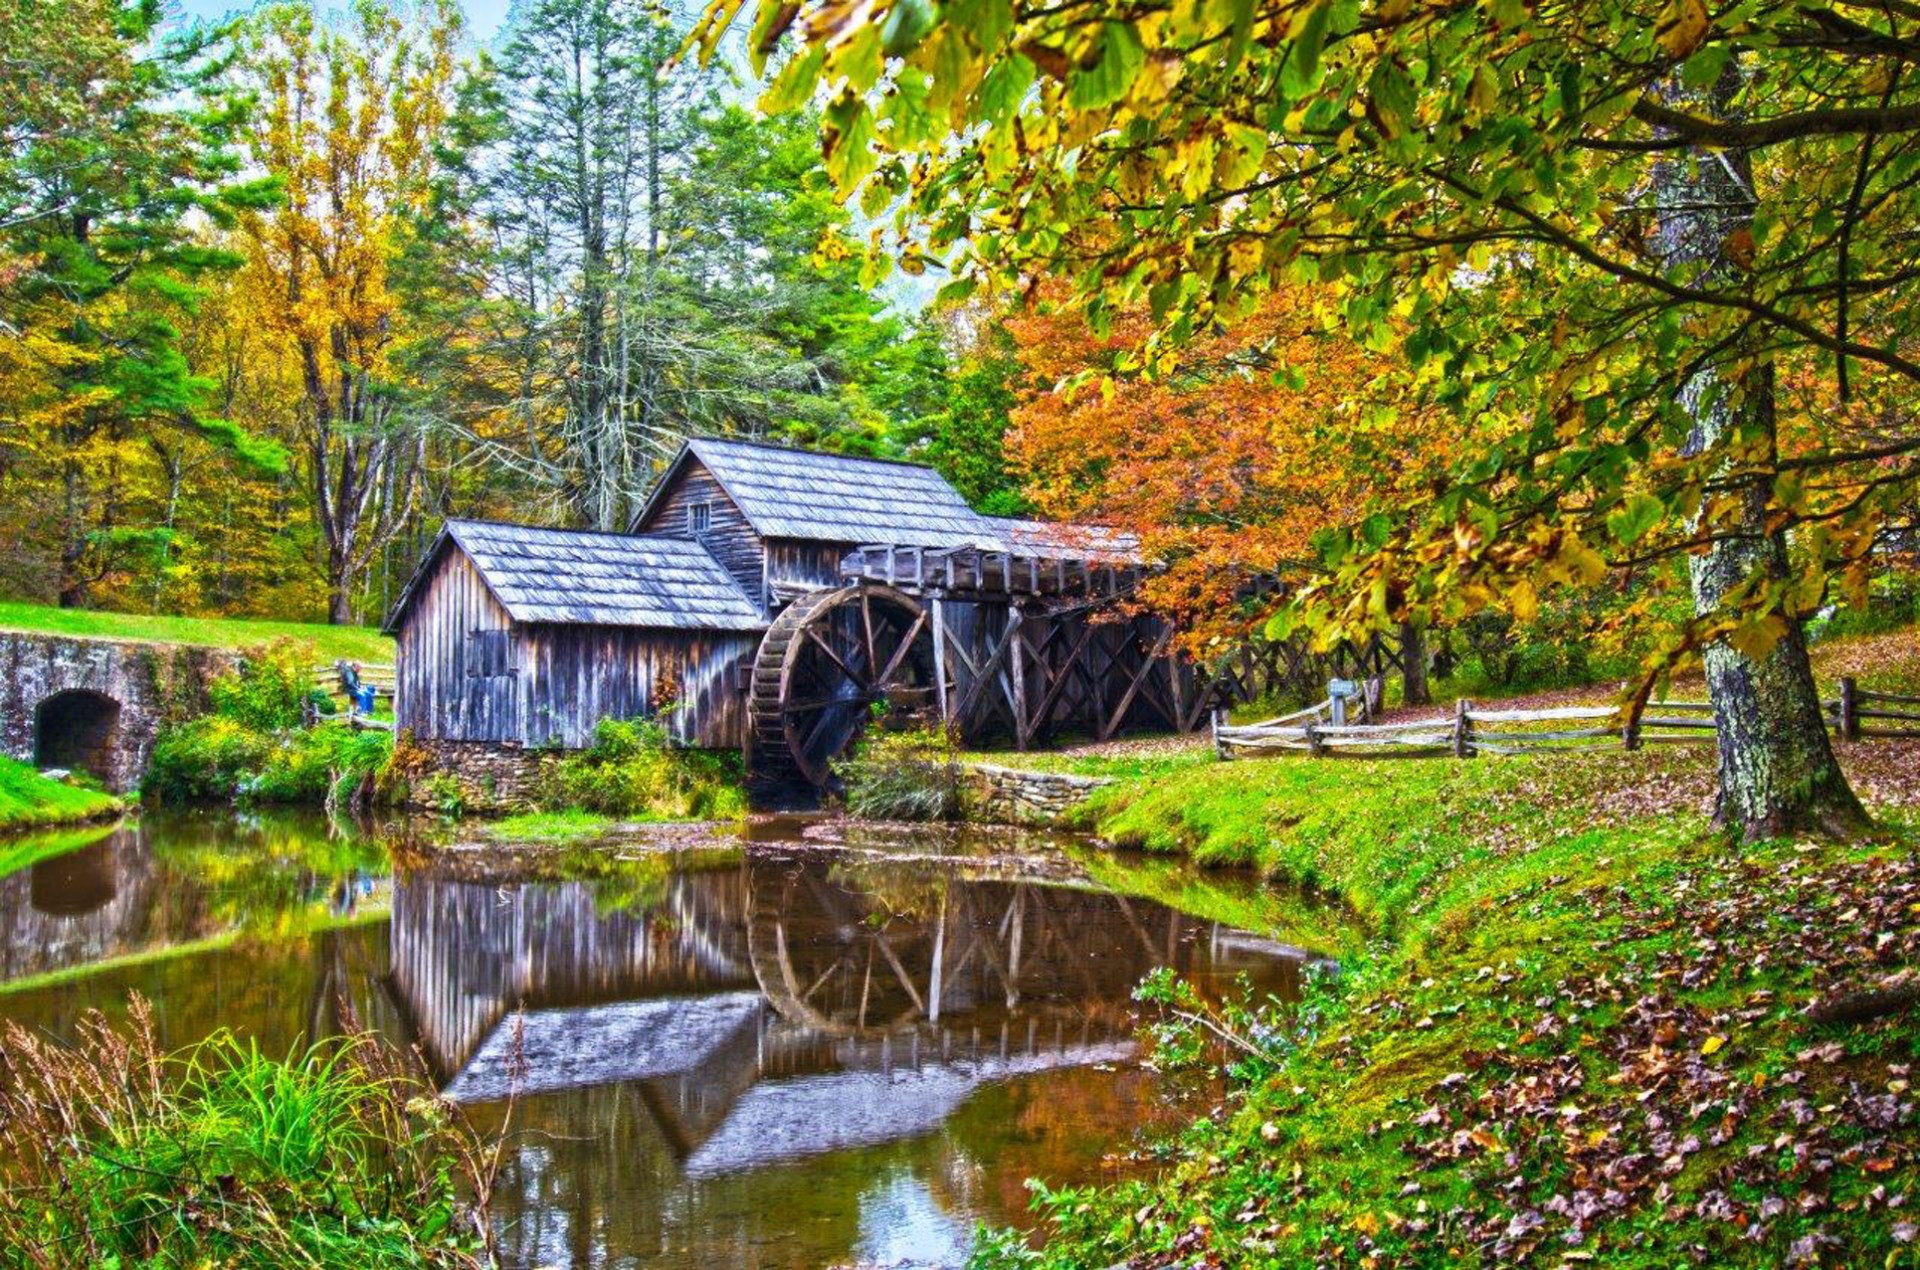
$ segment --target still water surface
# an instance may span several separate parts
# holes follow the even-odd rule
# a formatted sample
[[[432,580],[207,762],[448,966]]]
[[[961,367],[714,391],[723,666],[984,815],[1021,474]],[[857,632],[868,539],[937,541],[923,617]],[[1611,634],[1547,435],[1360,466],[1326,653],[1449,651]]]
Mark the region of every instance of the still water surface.
[[[1075,853],[1054,843],[922,830],[867,831],[779,822],[668,852],[635,848],[528,867],[494,853],[434,863],[405,826],[370,834],[313,818],[211,814],[149,816],[138,825],[59,842],[61,850],[0,879],[0,1016],[63,1036],[90,1007],[117,1013],[132,990],[153,1000],[164,1045],[185,1045],[225,1026],[282,1053],[303,1039],[365,1026],[423,1054],[436,1080],[486,1128],[506,1127],[512,1144],[496,1204],[509,1263],[528,1266],[687,1267],[958,1266],[977,1226],[1026,1223],[1027,1177],[1074,1183],[1113,1175],[1115,1157],[1179,1117],[1172,1087],[1142,1065],[1129,993],[1148,970],[1167,964],[1214,994],[1240,982],[1285,998],[1296,994],[1302,953],[1272,940],[1092,884]]]

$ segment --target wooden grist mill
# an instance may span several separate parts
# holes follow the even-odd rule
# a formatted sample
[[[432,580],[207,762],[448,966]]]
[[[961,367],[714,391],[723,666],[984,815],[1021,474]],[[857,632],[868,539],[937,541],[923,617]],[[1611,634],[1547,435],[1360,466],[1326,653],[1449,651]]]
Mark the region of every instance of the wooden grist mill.
[[[1190,731],[1203,722],[1212,699],[1191,664],[1170,654],[1173,629],[1158,617],[1128,613],[1124,602],[1142,574],[1136,559],[1109,534],[1096,544],[1086,530],[1024,523],[1006,525],[1009,549],[870,546],[851,553],[841,563],[843,586],[804,593],[777,614],[755,660],[750,701],[756,770],[771,776],[788,771],[817,786],[828,782],[830,764],[867,722],[944,724],[963,743],[1001,737],[1026,750],[1066,730],[1104,740],[1131,726]]]
[[[1241,695],[1243,675],[1210,676],[1173,652],[1173,627],[1130,602],[1146,571],[1131,537],[1107,529],[991,517],[974,512],[942,476],[924,465],[700,438],[675,457],[626,534],[591,533],[476,521],[448,521],[387,623],[397,638],[397,724],[428,746],[526,749],[590,745],[598,720],[664,713],[671,734],[684,745],[743,749],[759,785],[830,785],[833,763],[869,724],[944,726],[964,744],[1001,739],[1025,750],[1068,733],[1104,740],[1133,729],[1192,731],[1224,697]]]

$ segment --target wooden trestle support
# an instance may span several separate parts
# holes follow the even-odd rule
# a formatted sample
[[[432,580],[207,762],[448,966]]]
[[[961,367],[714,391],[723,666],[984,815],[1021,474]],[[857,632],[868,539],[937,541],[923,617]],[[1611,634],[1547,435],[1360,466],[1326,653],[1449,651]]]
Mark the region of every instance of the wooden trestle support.
[[[1024,751],[1069,731],[1103,741],[1134,727],[1191,732],[1207,723],[1212,707],[1246,699],[1270,686],[1274,664],[1263,654],[1230,655],[1202,668],[1176,650],[1172,624],[1129,603],[1145,571],[1132,563],[986,551],[875,547],[852,553],[842,562],[840,587],[802,593],[777,614],[753,664],[750,697],[756,777],[828,785],[833,761],[877,717],[939,725],[964,744],[1000,736]]]

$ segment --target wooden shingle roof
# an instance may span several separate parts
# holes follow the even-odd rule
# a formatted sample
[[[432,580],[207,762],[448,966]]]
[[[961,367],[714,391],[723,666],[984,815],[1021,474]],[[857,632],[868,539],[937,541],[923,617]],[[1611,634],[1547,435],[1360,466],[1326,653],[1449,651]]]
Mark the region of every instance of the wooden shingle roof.
[[[761,630],[767,623],[732,578],[700,543],[684,539],[543,528],[494,522],[447,520],[441,537],[393,611],[386,629],[398,627],[418,584],[448,543],[457,545],[473,563],[493,595],[516,622],[578,624],[697,630]]]
[[[1029,519],[993,517],[1000,531],[1015,552],[1046,558],[1082,559],[1103,564],[1138,564],[1142,560],[1139,537],[1130,531],[1094,524],[1048,522]]]
[[[914,463],[793,449],[769,444],[695,437],[669,468],[655,495],[667,489],[690,456],[705,465],[761,537],[858,544],[883,544],[940,548],[976,546],[1002,551],[1006,547],[994,522],[973,511],[955,489],[933,468]]]

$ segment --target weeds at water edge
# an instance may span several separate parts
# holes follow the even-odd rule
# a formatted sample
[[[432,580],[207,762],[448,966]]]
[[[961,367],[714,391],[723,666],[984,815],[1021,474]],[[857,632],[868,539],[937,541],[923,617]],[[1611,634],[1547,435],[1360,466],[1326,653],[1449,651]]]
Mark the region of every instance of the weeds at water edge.
[[[175,1055],[158,1049],[150,1005],[136,996],[125,1031],[90,1012],[73,1047],[54,1045],[8,1022],[0,1042],[0,1266],[37,1270],[74,1266],[188,1266],[467,1270],[494,1264],[486,1204],[499,1159],[385,1044],[369,1034],[329,1039],[280,1061],[223,1032]]]

